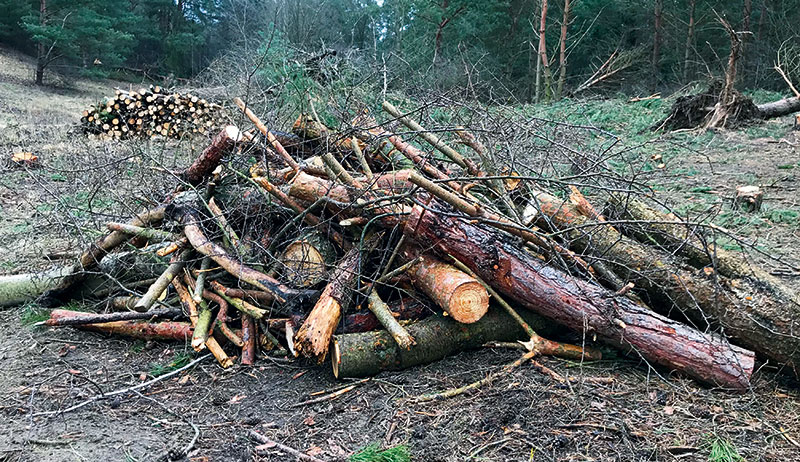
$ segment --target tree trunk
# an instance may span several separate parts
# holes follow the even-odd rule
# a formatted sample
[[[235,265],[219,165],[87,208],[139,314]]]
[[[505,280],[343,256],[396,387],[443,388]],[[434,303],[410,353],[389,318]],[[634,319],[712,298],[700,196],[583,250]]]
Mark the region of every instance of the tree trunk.
[[[461,323],[474,323],[486,314],[489,304],[489,297],[485,288],[474,278],[433,256],[424,255],[408,272],[415,287],[424,293],[455,320]]]
[[[677,308],[702,328],[708,323],[724,326],[726,336],[740,344],[780,363],[784,363],[797,370],[800,365],[800,339],[793,334],[793,319],[800,318],[800,306],[791,302],[791,296],[779,291],[772,292],[763,289],[767,281],[748,279],[727,280],[714,272],[688,271],[670,253],[657,250],[621,235],[613,228],[605,224],[589,227],[592,223],[560,199],[540,192],[536,197],[542,214],[548,217],[557,228],[567,230],[575,250],[598,256],[621,277],[646,290],[654,304],[666,312]],[[725,269],[738,275],[747,270],[727,259]]]
[[[754,365],[754,353],[731,345],[724,338],[708,333],[703,333],[655,313],[623,297],[619,297],[594,284],[570,276],[529,255],[526,250],[500,234],[456,218],[446,217],[433,202],[427,209],[415,206],[406,220],[405,233],[418,241],[434,245],[439,252],[452,255],[472,269],[483,280],[519,304],[578,332],[585,332],[624,350],[634,352],[642,358],[670,369],[683,372],[701,381],[741,391],[747,389]]]
[[[696,0],[690,0],[690,5],[688,27],[687,38],[684,52],[683,75],[683,80],[685,83],[688,79],[690,64],[690,57],[694,39],[695,25]]]
[[[37,47],[37,64],[35,76],[35,85],[43,85],[43,76],[44,70],[47,64],[46,61],[47,60],[45,44],[40,40]],[[40,0],[40,13],[39,24],[43,29],[46,25],[47,21],[47,0]]]
[[[564,0],[564,6],[563,17],[561,27],[561,31],[559,51],[560,51],[559,58],[559,77],[556,95],[556,99],[561,99],[563,94],[563,90],[565,82],[567,69],[566,43],[568,27],[570,19],[570,0]]]
[[[334,374],[338,378],[361,377],[374,375],[382,371],[404,369],[418,365],[431,363],[452,354],[469,349],[478,348],[490,341],[512,341],[526,339],[526,334],[517,322],[509,315],[501,309],[493,308],[479,321],[472,324],[462,324],[443,316],[437,315],[407,326],[408,332],[418,343],[409,350],[401,348],[386,330],[334,336],[331,362]],[[524,318],[537,332],[548,333],[553,331],[553,324],[531,312],[522,312]]]
[[[800,98],[795,97],[791,97],[768,103],[757,105],[757,107],[761,114],[762,118],[766,119],[788,115],[800,111]]]
[[[546,19],[548,7],[548,0],[542,0],[539,30],[539,35],[538,54],[544,79],[543,83],[544,85],[543,93],[544,99],[550,99],[552,89],[551,87],[552,79],[550,73],[548,60],[546,50]],[[539,83],[537,83],[537,95],[542,96],[539,92]],[[537,69],[537,80],[538,80],[539,72]],[[536,101],[540,101],[539,96]],[[536,68],[539,69],[538,63]]]
[[[662,37],[662,24],[663,0],[655,0],[654,15],[654,24],[653,41],[652,60],[651,64],[654,81],[656,84],[660,79],[659,67],[660,59],[660,52]]]

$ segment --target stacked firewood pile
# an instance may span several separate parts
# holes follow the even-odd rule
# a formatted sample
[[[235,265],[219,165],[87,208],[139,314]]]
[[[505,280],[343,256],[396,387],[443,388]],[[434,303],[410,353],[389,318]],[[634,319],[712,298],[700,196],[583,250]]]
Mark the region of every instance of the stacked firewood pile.
[[[107,313],[80,313],[54,309],[46,326],[66,326],[153,339],[188,339],[195,350],[209,350],[223,367],[252,363],[259,354],[299,356],[319,361],[329,359],[336,377],[367,376],[437,360],[463,349],[522,340],[526,353],[511,368],[544,353],[589,361],[601,357],[594,342],[607,344],[668,371],[676,371],[704,383],[739,391],[748,389],[757,359],[795,371],[800,363],[800,340],[792,329],[800,311],[798,296],[783,282],[739,255],[715,246],[701,231],[703,226],[668,215],[619,188],[611,188],[604,208],[595,207],[575,186],[550,193],[533,178],[518,175],[493,161],[485,144],[467,129],[457,128],[458,150],[387,102],[382,106],[392,119],[382,124],[364,112],[348,124],[352,128],[339,133],[323,125],[315,113],[300,115],[290,133],[272,132],[240,101],[235,101],[261,133],[226,126],[193,164],[180,173],[181,185],[159,206],[138,214],[128,223],[108,223],[109,233],[84,252],[75,265],[45,274],[0,278],[0,304],[18,303],[44,292],[41,302],[81,297],[107,300]],[[399,122],[432,147],[428,153],[389,130]],[[560,330],[569,329],[580,346],[546,340]],[[535,363],[555,380],[564,380],[559,374]],[[127,241],[139,251],[118,250]],[[402,157],[405,168],[394,167]]]
[[[189,93],[184,94],[168,91],[158,86],[151,85],[148,89],[143,88],[137,91],[116,90],[115,95],[96,105],[92,106],[83,113],[81,120],[81,128],[88,136],[109,139],[124,139],[132,137],[154,138],[159,136],[177,138],[193,133],[214,133],[225,124],[223,108],[219,105]]]

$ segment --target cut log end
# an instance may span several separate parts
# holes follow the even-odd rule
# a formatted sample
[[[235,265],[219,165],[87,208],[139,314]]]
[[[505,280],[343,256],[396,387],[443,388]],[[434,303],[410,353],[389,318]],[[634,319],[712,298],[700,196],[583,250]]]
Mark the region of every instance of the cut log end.
[[[736,188],[736,195],[734,199],[734,205],[739,208],[749,212],[755,212],[760,210],[763,202],[763,192],[758,186],[741,186]]]
[[[483,317],[488,310],[489,300],[488,292],[477,280],[456,268],[426,254],[411,270],[414,285],[436,302],[443,310],[455,320],[462,323],[474,323]]]
[[[282,257],[282,261],[285,266],[284,271],[287,277],[293,281],[295,285],[306,287],[310,287],[318,283],[324,279],[326,266],[325,262],[325,258],[320,251],[311,243],[304,239],[292,242],[286,248]]]
[[[485,288],[479,283],[475,281],[471,281],[462,284],[453,291],[447,311],[450,316],[455,320],[462,323],[473,323],[479,320],[486,314],[489,304],[489,297]]]

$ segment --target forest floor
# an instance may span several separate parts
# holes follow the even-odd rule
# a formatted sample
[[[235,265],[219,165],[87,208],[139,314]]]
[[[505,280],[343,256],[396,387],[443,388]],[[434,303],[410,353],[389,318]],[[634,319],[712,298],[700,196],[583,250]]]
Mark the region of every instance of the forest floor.
[[[342,458],[373,442],[382,446],[407,445],[414,461],[552,461],[635,460],[783,461],[800,459],[800,394],[797,383],[764,367],[755,376],[752,390],[740,396],[714,390],[605,351],[607,358],[591,365],[544,357],[543,364],[577,381],[564,387],[525,366],[474,392],[448,400],[420,404],[408,399],[420,394],[470,383],[516,359],[516,351],[486,349],[462,353],[437,363],[400,372],[383,373],[333,401],[294,407],[314,392],[338,386],[327,366],[262,358],[253,366],[221,370],[211,359],[138,395],[98,402],[72,412],[47,416],[36,413],[62,409],[97,394],[131,386],[169,371],[198,356],[185,344],[133,341],[72,330],[31,327],[43,315],[40,308],[32,305],[0,312],[0,410],[5,424],[0,427],[0,461],[152,461],[173,448],[185,446],[199,430],[192,461],[265,461],[292,460],[275,449],[256,454],[247,432],[252,429],[294,448],[327,459]],[[73,131],[83,109],[124,82],[53,82],[57,87],[38,88],[30,84],[30,61],[0,50],[0,155],[5,158],[18,149],[39,155],[44,167],[32,171],[0,169],[0,275],[48,267],[76,254],[94,236],[88,231],[160,197],[169,187],[151,168],[184,165],[203,142],[123,143],[89,141]],[[662,154],[664,166],[655,187],[680,211],[699,214],[712,210],[715,221],[758,243],[763,252],[800,260],[800,138],[785,119],[726,133],[685,133],[657,136],[640,129],[658,119],[660,103],[632,107],[618,100],[562,103],[540,110],[548,116],[593,124],[646,145],[649,155]],[[729,209],[735,186],[756,183],[767,190],[764,211],[747,216]],[[788,283],[800,287],[800,276],[786,275]],[[595,377],[614,379],[611,383],[593,383]]]

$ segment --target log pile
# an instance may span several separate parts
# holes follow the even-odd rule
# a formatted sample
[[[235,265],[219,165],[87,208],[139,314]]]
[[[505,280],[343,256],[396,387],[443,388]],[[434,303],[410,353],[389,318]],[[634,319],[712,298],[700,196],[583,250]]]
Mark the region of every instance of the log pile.
[[[81,118],[81,130],[90,137],[104,139],[125,139],[133,137],[155,138],[160,137],[179,138],[188,134],[196,133],[203,134],[216,132],[226,123],[223,107],[190,93],[171,92],[161,87],[151,85],[148,89],[130,90],[117,89],[114,96],[108,98],[84,111]]]
[[[270,131],[240,99],[236,103],[261,132],[261,139],[226,125],[208,148],[178,176],[183,180],[161,207],[145,211],[126,224],[109,224],[110,233],[91,246],[75,265],[43,274],[0,278],[0,305],[34,299],[56,305],[79,295],[109,300],[107,312],[91,314],[55,310],[45,325],[74,327],[137,337],[188,341],[196,351],[209,350],[223,367],[253,363],[261,355],[285,355],[330,362],[336,377],[366,376],[434,361],[455,352],[493,342],[522,341],[528,351],[513,367],[542,353],[593,361],[601,357],[598,344],[607,344],[666,373],[676,372],[710,385],[736,391],[748,390],[757,361],[783,366],[796,374],[800,363],[800,338],[794,335],[793,321],[800,318],[800,298],[783,282],[739,256],[717,248],[693,225],[616,190],[603,210],[572,187],[563,199],[530,178],[490,176],[483,170],[490,161],[485,144],[462,127],[456,133],[464,142],[458,150],[389,103],[382,105],[392,121],[382,124],[361,113],[343,134],[324,126],[314,114],[300,114],[291,134]],[[158,264],[159,271],[138,274],[132,265],[126,275],[128,297],[118,297],[119,274],[112,283],[95,280],[125,241],[141,249],[134,255]],[[395,121],[418,133],[439,158],[396,134]],[[573,335],[583,347],[546,340],[539,335]],[[388,159],[404,155],[410,168],[394,170]],[[235,159],[258,158],[247,170],[237,166]],[[173,96],[151,93],[159,103]],[[561,381],[557,373],[539,365],[549,376]],[[123,102],[132,95],[122,92],[116,99]]]

